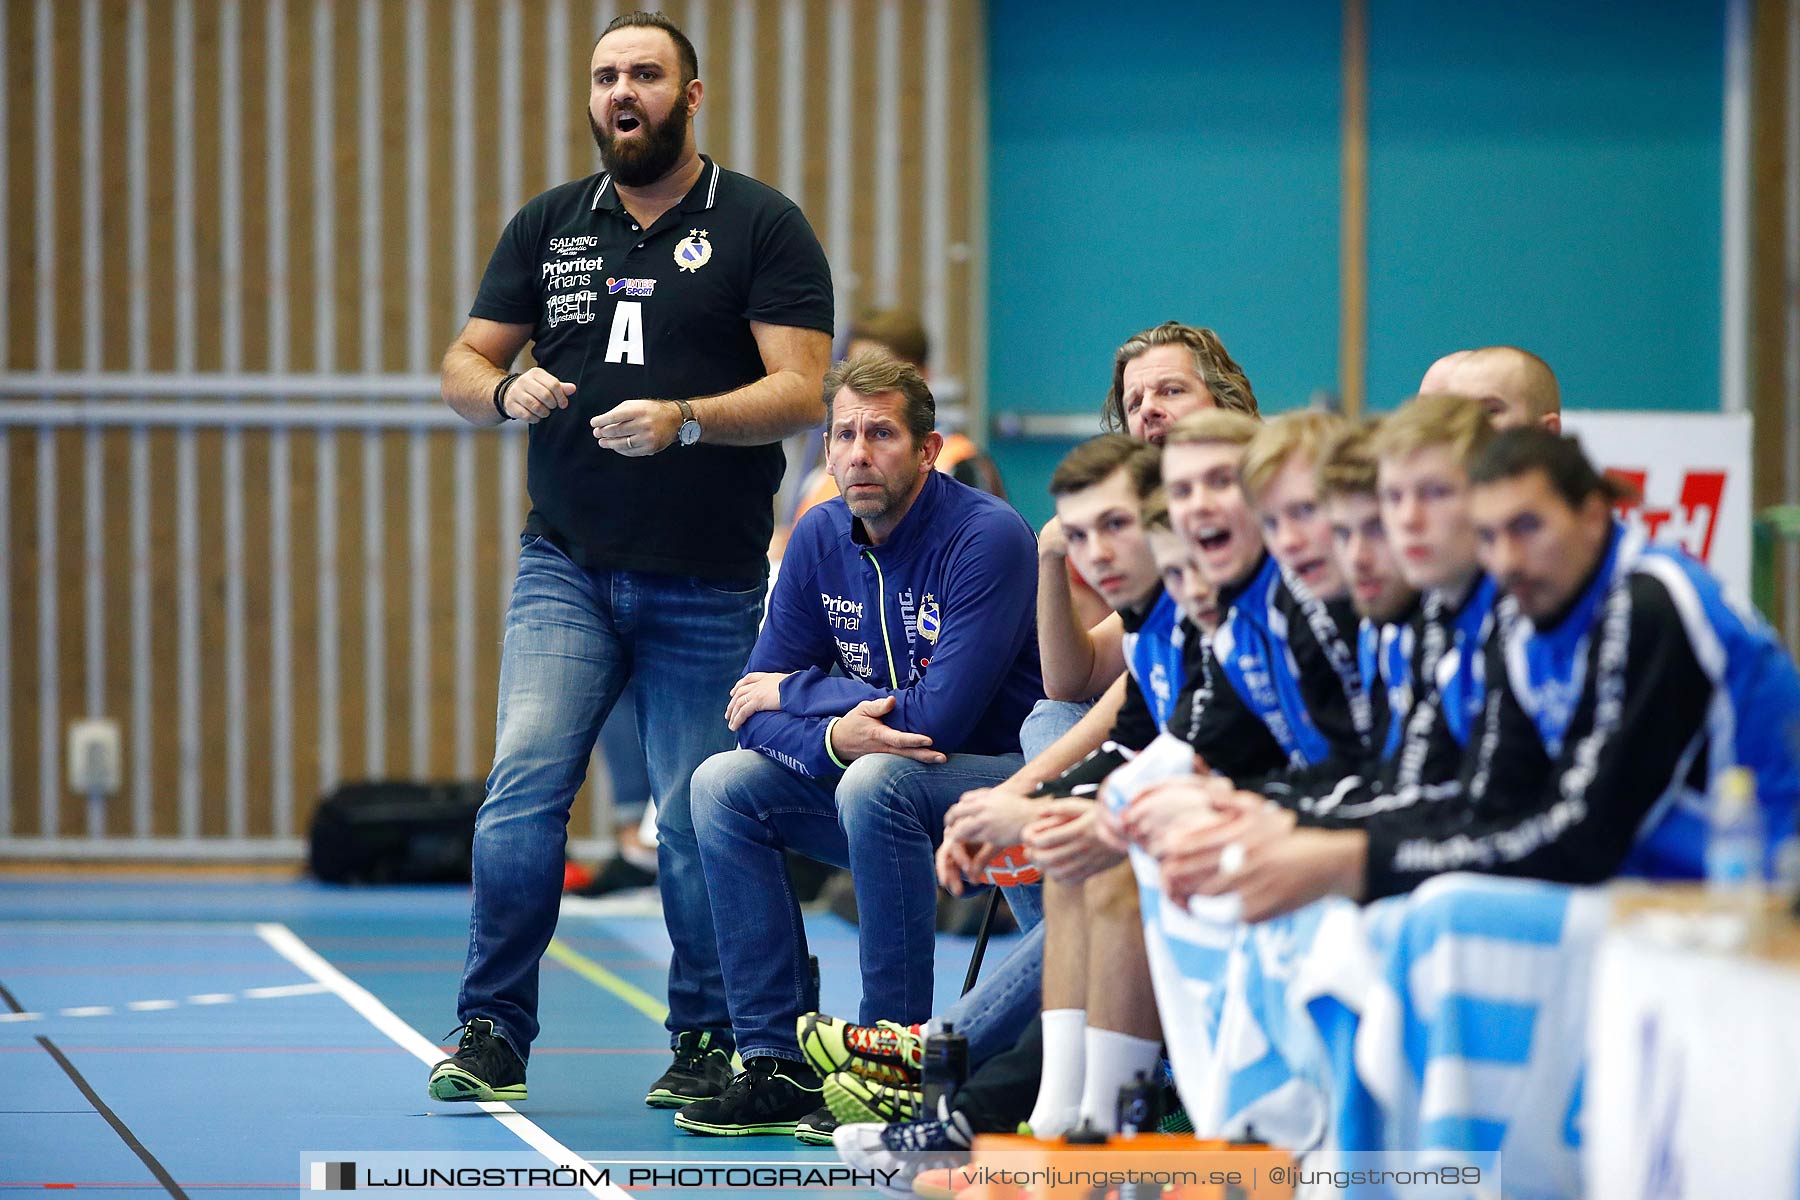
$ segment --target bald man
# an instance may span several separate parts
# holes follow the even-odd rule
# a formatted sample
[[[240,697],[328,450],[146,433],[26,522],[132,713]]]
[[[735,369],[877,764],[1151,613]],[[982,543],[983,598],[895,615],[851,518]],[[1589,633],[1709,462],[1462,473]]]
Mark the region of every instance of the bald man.
[[[1449,389],[1449,381],[1456,368],[1474,352],[1470,350],[1457,350],[1444,355],[1431,364],[1418,386],[1416,395],[1447,393]]]
[[[1511,346],[1494,346],[1464,352],[1450,368],[1441,390],[1481,401],[1497,431],[1535,425],[1560,433],[1560,394],[1556,377],[1547,363],[1536,355]],[[1436,371],[1453,354],[1433,365],[1432,371]]]

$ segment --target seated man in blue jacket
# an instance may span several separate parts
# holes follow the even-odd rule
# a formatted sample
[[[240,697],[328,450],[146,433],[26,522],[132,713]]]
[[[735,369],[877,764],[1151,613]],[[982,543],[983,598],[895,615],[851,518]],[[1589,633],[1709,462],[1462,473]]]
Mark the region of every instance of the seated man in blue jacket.
[[[729,1009],[745,1069],[720,1096],[690,1104],[674,1117],[678,1128],[709,1134],[796,1133],[798,1125],[825,1126],[820,1078],[806,1065],[796,1039],[796,1018],[812,1009],[804,929],[782,859],[786,848],[851,870],[860,916],[862,1023],[923,1021],[931,1015],[937,890],[933,861],[946,810],[966,791],[999,783],[1020,767],[1018,729],[1042,692],[1035,624],[1036,543],[1030,527],[1009,505],[933,470],[942,441],[929,388],[915,367],[884,354],[863,352],[841,363],[828,376],[827,462],[842,495],[809,511],[793,531],[760,637],[726,713],[742,748],[702,763],[693,780],[696,830],[713,906]]]

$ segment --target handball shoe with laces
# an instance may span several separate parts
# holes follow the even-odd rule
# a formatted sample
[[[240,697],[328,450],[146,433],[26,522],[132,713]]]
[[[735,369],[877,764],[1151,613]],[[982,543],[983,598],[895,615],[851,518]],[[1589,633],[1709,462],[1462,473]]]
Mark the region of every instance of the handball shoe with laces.
[[[799,1018],[796,1029],[799,1045],[811,1066],[823,1076],[848,1071],[879,1083],[914,1088],[921,1083],[924,1036],[922,1028],[882,1020],[871,1026],[858,1026],[822,1013],[808,1013]]]
[[[645,1098],[646,1106],[661,1108],[677,1108],[720,1095],[732,1079],[731,1052],[717,1043],[713,1034],[706,1032],[683,1032],[677,1036],[672,1066],[652,1084]]]
[[[511,1101],[526,1098],[525,1065],[518,1055],[495,1030],[492,1020],[474,1018],[462,1027],[463,1035],[454,1055],[435,1064],[429,1076],[428,1089],[432,1098],[442,1101]]]
[[[722,1136],[765,1134],[796,1135],[799,1124],[818,1110],[821,1100],[821,1090],[815,1073],[804,1064],[755,1055],[719,1096],[687,1105],[674,1116],[675,1127],[694,1133]]]

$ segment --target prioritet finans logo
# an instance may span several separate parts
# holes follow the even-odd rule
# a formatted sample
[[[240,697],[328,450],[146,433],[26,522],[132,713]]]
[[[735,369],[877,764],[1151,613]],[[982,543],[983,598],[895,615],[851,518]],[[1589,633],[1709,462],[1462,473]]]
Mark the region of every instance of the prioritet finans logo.
[[[311,1167],[311,1190],[356,1190],[356,1164],[352,1162],[312,1162]]]

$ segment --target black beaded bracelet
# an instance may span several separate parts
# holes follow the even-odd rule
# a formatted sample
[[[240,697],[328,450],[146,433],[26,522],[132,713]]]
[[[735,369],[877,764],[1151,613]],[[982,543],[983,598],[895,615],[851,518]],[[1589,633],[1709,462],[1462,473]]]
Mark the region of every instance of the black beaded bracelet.
[[[493,406],[503,420],[510,420],[515,419],[505,409],[503,404],[504,392],[513,381],[520,377],[520,373],[512,373],[504,376],[497,384],[493,393]]]

